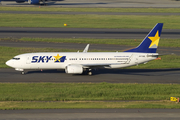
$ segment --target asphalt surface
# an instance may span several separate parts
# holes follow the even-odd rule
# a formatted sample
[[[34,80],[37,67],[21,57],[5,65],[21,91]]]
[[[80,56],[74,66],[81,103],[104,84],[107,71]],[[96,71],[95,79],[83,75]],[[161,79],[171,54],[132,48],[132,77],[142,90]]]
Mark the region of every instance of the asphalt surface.
[[[24,37],[43,38],[101,38],[114,39],[142,39],[148,34],[151,29],[108,29],[90,28],[18,28],[4,27],[0,27],[0,37],[3,38],[20,38]],[[176,38],[180,38],[180,29],[163,29],[161,34],[161,38],[169,38],[173,39]]]
[[[131,7],[138,8],[136,7],[151,8],[151,7],[158,8],[179,8],[180,6],[180,1],[176,0],[60,0],[56,1],[46,2],[48,4],[44,7],[77,7],[88,7],[92,8],[96,7],[101,8],[107,7],[108,8],[127,7]],[[6,2],[2,1],[4,2],[1,2],[2,6],[32,6],[39,7],[39,5],[29,5],[26,1],[26,3]]]
[[[174,15],[180,15],[180,13],[131,13],[127,12],[129,13],[125,12],[127,13],[117,12],[51,12],[45,11],[47,12],[43,11],[0,11],[0,13],[4,13],[17,14],[71,14],[75,15],[76,13],[76,15],[81,14],[90,14],[105,15],[151,15],[155,16],[154,15],[158,16],[161,15],[165,16]]]
[[[87,82],[98,83],[102,82],[115,83],[165,83],[175,83],[179,84],[180,82],[180,68],[178,69],[104,69],[92,70],[93,74],[92,76],[84,75],[73,75],[67,74],[62,70],[42,70],[44,71],[36,70],[25,70],[26,74],[21,76],[21,72],[8,68],[10,69],[0,69],[0,82],[8,82],[12,83],[21,82],[50,82],[69,83],[76,83]]]
[[[15,47],[23,47],[40,48],[58,48],[67,49],[67,48],[79,50],[80,52],[84,50],[84,49],[87,44],[68,43],[54,43],[38,42],[29,42],[13,41],[6,41],[8,40],[4,41],[2,41],[4,40],[0,41],[0,46]],[[89,50],[97,50],[114,51],[125,51],[129,49],[131,49],[134,47],[130,46],[114,45],[98,44],[90,44]],[[171,48],[171,49],[164,47],[159,47],[157,51],[160,55],[171,54],[180,55],[180,49],[178,48]]]
[[[179,120],[180,118],[180,110],[178,109],[47,109],[45,110],[0,110],[0,119],[5,120],[33,119],[34,120],[50,120],[48,119],[55,120],[117,120],[121,119],[126,120],[145,120],[143,119],[150,120]]]

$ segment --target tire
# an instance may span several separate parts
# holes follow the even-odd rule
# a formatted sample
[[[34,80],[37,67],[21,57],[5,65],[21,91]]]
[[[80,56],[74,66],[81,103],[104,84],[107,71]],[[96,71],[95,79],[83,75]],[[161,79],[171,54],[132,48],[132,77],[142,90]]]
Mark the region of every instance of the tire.
[[[92,74],[91,70],[90,72],[89,70],[88,75],[91,76]]]
[[[23,71],[20,73],[23,75],[25,75],[25,72]]]

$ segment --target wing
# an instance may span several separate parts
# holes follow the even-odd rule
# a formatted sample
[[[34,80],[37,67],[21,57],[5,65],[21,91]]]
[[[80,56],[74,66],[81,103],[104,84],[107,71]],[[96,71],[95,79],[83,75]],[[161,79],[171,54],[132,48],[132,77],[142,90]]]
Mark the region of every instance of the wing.
[[[80,64],[84,67],[82,68],[100,68],[109,67],[110,69],[111,65],[119,65],[121,63],[103,63],[101,64]]]

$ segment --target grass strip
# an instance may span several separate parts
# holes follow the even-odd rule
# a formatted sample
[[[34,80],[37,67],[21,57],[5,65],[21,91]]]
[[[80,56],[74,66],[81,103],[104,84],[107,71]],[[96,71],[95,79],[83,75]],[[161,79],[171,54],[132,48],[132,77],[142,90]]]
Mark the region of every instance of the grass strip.
[[[135,13],[133,12],[146,13],[178,13],[180,12],[180,8],[60,8],[48,7],[48,10],[46,5],[45,7],[41,6],[40,9],[38,5],[38,7],[14,7],[10,6],[12,7],[0,7],[0,11],[38,11],[55,12],[130,12]]]
[[[94,15],[96,14],[90,15],[67,15],[41,14],[30,14],[32,15],[26,14],[12,14],[0,13],[0,27],[64,27],[64,23],[68,24],[67,25],[66,27],[73,28],[145,28],[149,28],[149,29],[157,23],[164,23],[164,29],[180,29],[180,16],[150,16],[142,15],[144,16],[136,15]]]
[[[14,56],[25,53],[42,52],[75,52],[79,50],[71,49],[61,49],[45,48],[28,48],[20,47],[22,48],[10,47],[6,47],[0,46],[0,57],[1,55],[0,64],[0,68],[10,68],[4,63],[8,60],[13,58]],[[145,64],[140,64],[139,66],[135,66],[129,67],[127,68],[138,69],[151,69],[168,68],[180,68],[180,60],[179,62],[180,56],[174,55],[163,55],[165,56],[161,56],[161,60],[155,60],[151,61],[144,65]],[[90,50],[90,52],[106,52],[108,51],[96,50]]]
[[[1,102],[0,103],[0,109],[3,110],[7,110],[24,109],[64,109],[78,109],[82,108],[86,109],[91,108],[105,108],[103,109],[112,108],[154,108],[171,109],[178,109],[180,108],[180,104],[176,104],[175,102],[165,101],[141,101],[121,102],[89,102],[83,101],[85,102],[79,101],[59,102],[37,102],[31,101],[27,102],[17,101],[3,101]]]
[[[142,41],[142,39],[101,39],[85,38],[21,38],[13,41],[25,41],[26,43],[26,41],[30,42],[28,41],[35,42],[41,42],[58,43],[81,43],[90,44],[88,43],[93,44],[104,44],[121,45],[134,46],[138,46]],[[159,47],[180,47],[180,39],[160,39],[160,42]],[[5,39],[1,38],[0,40],[12,40],[14,39],[10,38]]]
[[[118,100],[169,100],[171,96],[176,97],[180,97],[180,85],[178,84],[129,84],[117,83],[119,84],[108,83],[102,82],[104,83],[0,83],[0,101],[95,101]]]

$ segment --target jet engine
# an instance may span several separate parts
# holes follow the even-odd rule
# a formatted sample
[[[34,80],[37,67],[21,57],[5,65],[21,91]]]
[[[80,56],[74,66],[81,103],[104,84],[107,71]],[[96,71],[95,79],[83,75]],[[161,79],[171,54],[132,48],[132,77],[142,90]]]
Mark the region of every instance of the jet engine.
[[[40,1],[38,0],[28,0],[28,3],[31,4],[39,4]]]
[[[81,65],[69,65],[65,67],[65,72],[69,74],[82,74],[83,73],[83,69]]]

